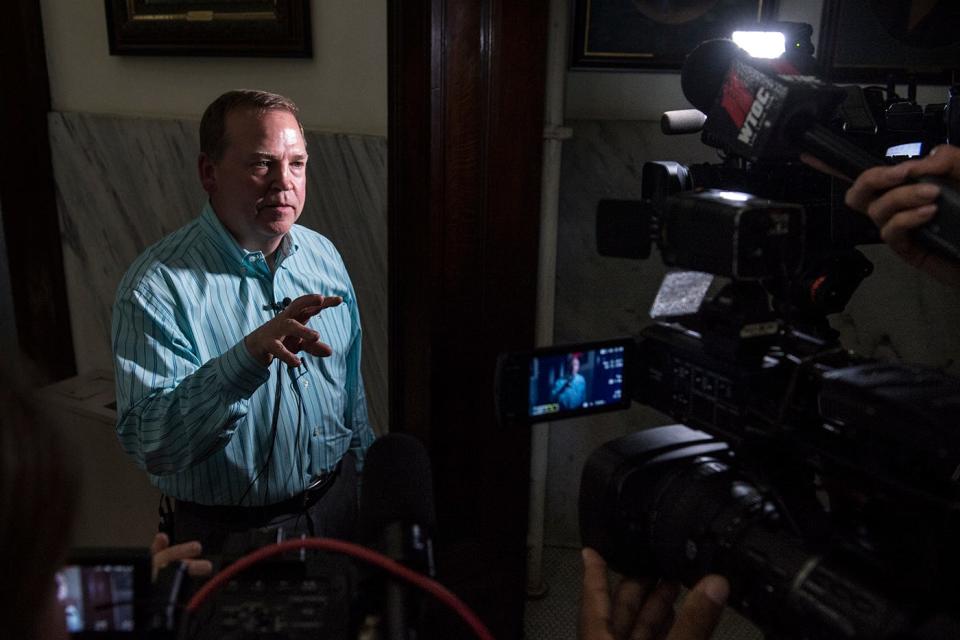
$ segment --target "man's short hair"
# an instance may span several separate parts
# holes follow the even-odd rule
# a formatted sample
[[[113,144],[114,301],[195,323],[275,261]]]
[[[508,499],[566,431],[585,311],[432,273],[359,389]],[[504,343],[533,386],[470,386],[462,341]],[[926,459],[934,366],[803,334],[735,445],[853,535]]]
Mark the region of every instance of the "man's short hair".
[[[234,90],[224,93],[208,106],[201,119],[200,128],[200,151],[216,162],[221,158],[229,143],[226,136],[226,118],[231,111],[249,109],[261,113],[273,110],[287,111],[296,118],[302,134],[303,126],[299,118],[299,110],[293,101],[278,94],[256,90]]]

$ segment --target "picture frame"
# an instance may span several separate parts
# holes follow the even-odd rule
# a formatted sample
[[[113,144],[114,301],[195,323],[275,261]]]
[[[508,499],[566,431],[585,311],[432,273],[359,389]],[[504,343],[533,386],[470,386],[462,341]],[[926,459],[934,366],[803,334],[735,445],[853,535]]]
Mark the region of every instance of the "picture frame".
[[[848,83],[905,82],[912,78],[921,84],[960,84],[960,4],[953,0],[941,0],[934,2],[917,2],[907,0],[824,0],[817,54],[819,75],[833,82]]]
[[[730,36],[734,28],[773,18],[776,14],[776,0],[687,0],[669,4],[658,0],[574,0],[573,6],[570,67],[575,70],[602,69],[616,69],[632,71],[675,71],[680,69],[687,54],[703,41],[714,38]]]
[[[193,0],[179,1],[157,0],[105,0],[109,50],[110,55],[179,56],[231,56],[312,58],[312,42],[309,0],[256,0],[248,1],[226,0],[213,1]]]

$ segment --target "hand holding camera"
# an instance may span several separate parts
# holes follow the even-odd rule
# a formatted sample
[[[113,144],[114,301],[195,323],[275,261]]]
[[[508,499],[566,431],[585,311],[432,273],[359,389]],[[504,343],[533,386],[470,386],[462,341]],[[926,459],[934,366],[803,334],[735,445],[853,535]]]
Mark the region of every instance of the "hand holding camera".
[[[664,637],[668,640],[707,640],[717,626],[729,593],[729,586],[724,578],[714,575],[703,578],[687,595],[678,613],[674,615],[674,603],[679,591],[679,584],[648,578],[622,578],[611,600],[605,560],[592,548],[584,548],[582,554],[584,569],[579,635],[581,640],[619,640]]]
[[[847,192],[845,199],[847,206],[868,215],[880,230],[882,239],[907,263],[924,271],[948,285],[960,287],[960,264],[931,252],[929,248],[918,242],[914,234],[916,229],[928,223],[936,216],[938,209],[936,201],[942,190],[937,184],[929,181],[911,182],[925,177],[939,176],[955,185],[960,183],[960,149],[950,145],[941,145],[931,150],[929,155],[921,159],[909,160],[893,166],[874,167],[860,174]]]
[[[164,533],[157,533],[151,545],[150,550],[152,561],[152,576],[154,583],[157,579],[159,572],[174,562],[182,562],[186,565],[188,574],[192,577],[201,577],[210,575],[214,569],[211,560],[201,558],[202,548],[200,542],[192,541],[170,546],[169,537]]]

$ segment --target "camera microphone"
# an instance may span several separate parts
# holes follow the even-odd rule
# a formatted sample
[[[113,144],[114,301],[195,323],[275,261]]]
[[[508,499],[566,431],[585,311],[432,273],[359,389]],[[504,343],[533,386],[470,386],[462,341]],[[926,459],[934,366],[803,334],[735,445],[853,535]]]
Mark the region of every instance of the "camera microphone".
[[[660,122],[661,132],[667,135],[680,135],[700,132],[706,119],[706,115],[698,109],[686,109],[682,110],[677,110],[667,111],[663,113]]]
[[[367,453],[360,499],[360,529],[361,539],[389,557],[432,578],[435,574],[431,536],[436,524],[430,463],[426,450],[416,438],[403,434],[387,434],[374,441]],[[418,606],[405,586],[392,581],[386,587],[386,619],[391,639],[407,638],[411,627],[419,616]]]
[[[822,124],[834,114],[847,95],[846,89],[825,83],[812,76],[780,74],[775,66],[753,60],[730,40],[711,40],[701,44],[687,57],[681,72],[681,84],[685,95],[694,107],[707,114],[702,136],[703,142],[752,160],[795,160],[803,150],[852,179],[871,167],[886,164],[883,160],[857,146]],[[920,181],[938,183],[941,190],[936,217],[918,231],[918,235],[930,247],[956,260],[960,260],[960,193],[949,185],[932,178],[924,178]]]
[[[779,74],[773,66],[753,60],[731,40],[710,40],[699,45],[687,58],[681,72],[681,85],[687,99],[708,117],[702,131],[704,142],[753,160],[780,159],[796,159],[800,150],[806,151],[852,178],[867,169],[885,162],[831,131],[821,123],[833,114],[846,97],[846,89],[824,83],[811,76]]]

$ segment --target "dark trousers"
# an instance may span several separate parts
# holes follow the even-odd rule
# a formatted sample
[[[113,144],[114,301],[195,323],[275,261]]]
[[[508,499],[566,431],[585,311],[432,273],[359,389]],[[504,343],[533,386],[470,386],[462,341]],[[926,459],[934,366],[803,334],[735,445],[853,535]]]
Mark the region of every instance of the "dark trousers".
[[[174,544],[196,540],[201,542],[204,556],[219,556],[225,554],[241,554],[278,539],[281,535],[284,540],[302,536],[329,537],[344,540],[355,540],[357,536],[358,512],[358,478],[353,453],[348,453],[342,460],[336,476],[313,504],[306,506],[299,497],[286,501],[283,509],[248,507],[208,507],[193,503],[178,503],[175,507],[173,520]]]

